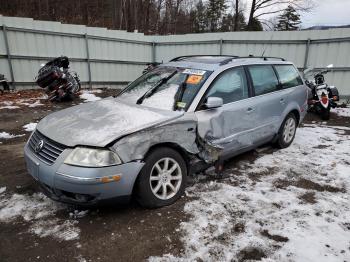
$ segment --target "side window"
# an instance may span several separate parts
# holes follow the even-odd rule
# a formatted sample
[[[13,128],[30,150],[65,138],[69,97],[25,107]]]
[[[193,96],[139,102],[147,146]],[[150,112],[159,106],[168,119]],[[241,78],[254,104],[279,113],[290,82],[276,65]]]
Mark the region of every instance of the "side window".
[[[255,92],[255,95],[260,95],[275,91],[278,89],[278,80],[272,66],[268,65],[254,65],[248,67],[249,72],[251,76]]]
[[[248,88],[247,81],[244,69],[241,67],[229,69],[221,73],[215,80],[206,96],[206,97],[219,97],[223,99],[224,104],[225,104],[241,100],[249,97],[248,92]]]
[[[282,88],[288,88],[300,85],[304,84],[303,83],[301,78],[294,66],[290,65],[275,65],[275,68],[279,77],[280,82],[282,86]]]

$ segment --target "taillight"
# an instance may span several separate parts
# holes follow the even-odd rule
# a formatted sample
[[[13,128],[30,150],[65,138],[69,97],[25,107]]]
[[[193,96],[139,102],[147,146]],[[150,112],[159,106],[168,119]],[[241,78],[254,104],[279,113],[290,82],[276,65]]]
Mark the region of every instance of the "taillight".
[[[328,97],[325,95],[323,95],[321,99],[321,100],[323,104],[327,104],[328,102]]]

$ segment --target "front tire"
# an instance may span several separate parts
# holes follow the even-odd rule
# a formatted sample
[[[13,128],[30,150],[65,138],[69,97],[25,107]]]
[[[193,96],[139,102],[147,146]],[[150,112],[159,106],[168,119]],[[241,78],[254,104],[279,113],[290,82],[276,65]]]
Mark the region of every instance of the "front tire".
[[[330,118],[330,109],[329,107],[327,108],[322,108],[320,112],[321,119],[324,120],[329,120]]]
[[[150,153],[146,158],[144,167],[142,169],[136,182],[136,199],[141,206],[148,208],[155,208],[169,205],[174,203],[184,192],[186,184],[187,170],[185,161],[178,152],[170,148],[162,147],[163,148],[158,148]]]
[[[278,148],[282,149],[291,146],[289,145],[293,142],[296,132],[297,124],[297,120],[294,114],[293,113],[289,113],[283,122],[278,133],[278,138],[276,144]]]

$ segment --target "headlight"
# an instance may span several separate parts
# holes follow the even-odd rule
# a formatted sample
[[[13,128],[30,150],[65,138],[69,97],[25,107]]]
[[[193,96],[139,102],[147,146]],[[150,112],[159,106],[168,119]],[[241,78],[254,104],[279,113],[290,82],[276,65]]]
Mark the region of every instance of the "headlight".
[[[78,166],[91,167],[103,167],[108,166],[117,165],[122,163],[120,159],[117,154],[109,150],[101,149],[93,149],[89,148],[77,147],[67,157],[64,162],[66,164]]]

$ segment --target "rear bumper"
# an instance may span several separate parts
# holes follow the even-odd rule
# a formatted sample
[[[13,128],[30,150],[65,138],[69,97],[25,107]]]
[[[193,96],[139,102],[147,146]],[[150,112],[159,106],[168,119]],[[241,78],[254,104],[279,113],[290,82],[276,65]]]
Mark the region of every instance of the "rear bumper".
[[[71,204],[86,206],[91,206],[116,200],[124,202],[130,198],[136,178],[144,164],[143,162],[131,162],[120,165],[100,168],[91,168],[72,166],[64,164],[64,160],[72,149],[65,149],[51,166],[41,161],[29,148],[27,144],[25,145],[24,152],[27,169],[29,173],[40,185],[44,193],[49,197],[54,200]],[[121,177],[118,181],[102,182],[100,178],[107,177],[112,177],[117,176]]]

